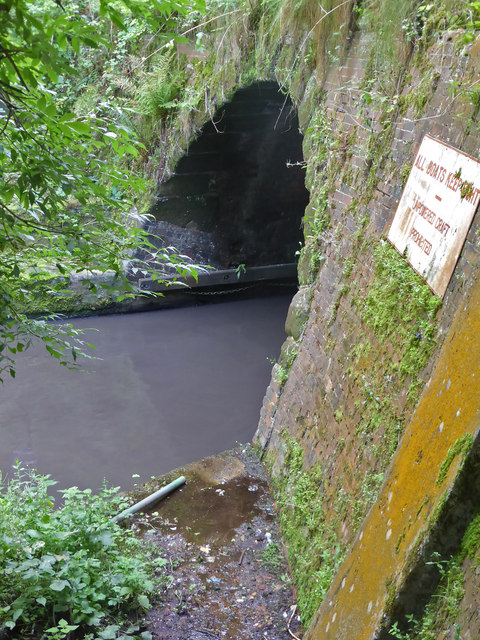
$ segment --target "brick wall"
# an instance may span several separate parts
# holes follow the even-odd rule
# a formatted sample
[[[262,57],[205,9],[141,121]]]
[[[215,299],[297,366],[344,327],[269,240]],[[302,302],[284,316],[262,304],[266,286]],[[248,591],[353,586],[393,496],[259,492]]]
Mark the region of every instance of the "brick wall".
[[[287,381],[282,386],[276,368],[265,397],[255,441],[261,446],[274,478],[289,473],[284,463],[289,440],[301,444],[305,469],[319,464],[323,473],[323,504],[328,517],[338,516],[338,496],[348,494],[352,502],[338,522],[338,535],[347,552],[359,529],[358,517],[354,518],[353,509],[368,473],[382,474],[389,466],[392,445],[385,451],[385,440],[393,435],[387,432],[385,416],[398,421],[398,440],[416,408],[407,395],[411,379],[392,374],[392,363],[401,358],[394,343],[377,334],[364,320],[363,306],[375,276],[375,252],[391,223],[410,166],[424,134],[429,134],[475,157],[480,156],[480,137],[477,132],[478,113],[468,94],[478,75],[480,60],[478,43],[462,51],[455,43],[456,33],[445,33],[423,58],[427,63],[420,68],[415,57],[408,58],[398,82],[399,96],[387,113],[380,99],[381,73],[372,74],[369,65],[372,42],[368,34],[357,33],[350,43],[345,59],[330,67],[323,87],[325,96],[316,106],[329,133],[329,151],[325,167],[316,170],[324,178],[313,180],[312,201],[322,184],[329,184],[329,224],[317,238],[308,237],[306,245],[317,253],[319,267],[312,283],[304,276],[300,280],[310,295],[309,315],[302,334],[295,344],[298,354],[290,368]],[[472,225],[437,318],[437,345],[421,378],[426,380],[434,369],[442,343],[477,276],[479,260],[478,214]],[[367,412],[378,419],[378,425],[358,431]],[[361,96],[366,93],[373,99],[369,105]],[[361,351],[362,342],[370,346],[364,355]],[[376,414],[376,403],[385,405]],[[451,92],[456,86],[459,90],[458,96]]]

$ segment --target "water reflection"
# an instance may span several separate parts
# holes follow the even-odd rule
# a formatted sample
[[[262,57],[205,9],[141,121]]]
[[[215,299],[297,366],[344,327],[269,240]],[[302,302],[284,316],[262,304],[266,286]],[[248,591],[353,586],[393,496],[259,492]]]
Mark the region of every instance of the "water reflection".
[[[131,487],[133,474],[140,474],[139,482],[202,457],[250,440],[256,428],[263,395],[270,376],[270,359],[277,357],[284,338],[284,322],[291,295],[229,302],[213,305],[165,310],[147,313],[76,320],[74,325],[99,329],[87,339],[95,343],[100,360],[85,361],[84,372],[70,372],[61,367],[38,345],[18,358],[16,380],[6,380],[0,390],[0,468],[5,474],[17,458],[53,476],[61,486],[98,487],[105,477],[110,484]]]

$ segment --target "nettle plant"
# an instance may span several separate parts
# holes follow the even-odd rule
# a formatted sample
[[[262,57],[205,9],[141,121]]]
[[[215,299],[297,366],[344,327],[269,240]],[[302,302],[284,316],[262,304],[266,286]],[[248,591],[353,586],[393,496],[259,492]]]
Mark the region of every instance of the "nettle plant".
[[[14,638],[42,640],[61,640],[67,638],[81,638],[85,640],[132,639],[151,640],[150,632],[140,633],[136,617],[150,607],[149,596],[154,590],[153,566],[147,555],[147,550],[131,531],[113,521],[112,516],[125,508],[125,499],[118,495],[118,489],[104,488],[97,494],[74,487],[61,492],[64,505],[56,509],[47,489],[55,483],[50,477],[17,465],[10,483],[0,483],[0,627]]]

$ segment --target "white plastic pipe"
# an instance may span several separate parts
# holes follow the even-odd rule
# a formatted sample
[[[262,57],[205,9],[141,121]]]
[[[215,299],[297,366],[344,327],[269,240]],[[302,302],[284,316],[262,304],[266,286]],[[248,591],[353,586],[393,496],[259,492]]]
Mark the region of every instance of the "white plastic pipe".
[[[137,503],[118,514],[112,519],[118,522],[143,509],[154,504],[154,503],[167,496],[186,482],[186,478],[183,476],[180,477]]]

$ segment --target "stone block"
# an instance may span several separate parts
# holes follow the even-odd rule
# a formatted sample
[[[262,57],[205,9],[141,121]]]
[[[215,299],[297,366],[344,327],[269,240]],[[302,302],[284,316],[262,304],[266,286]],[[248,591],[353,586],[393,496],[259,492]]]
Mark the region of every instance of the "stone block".
[[[293,298],[288,311],[285,326],[285,332],[295,340],[299,340],[309,316],[312,293],[310,286],[302,286]]]

